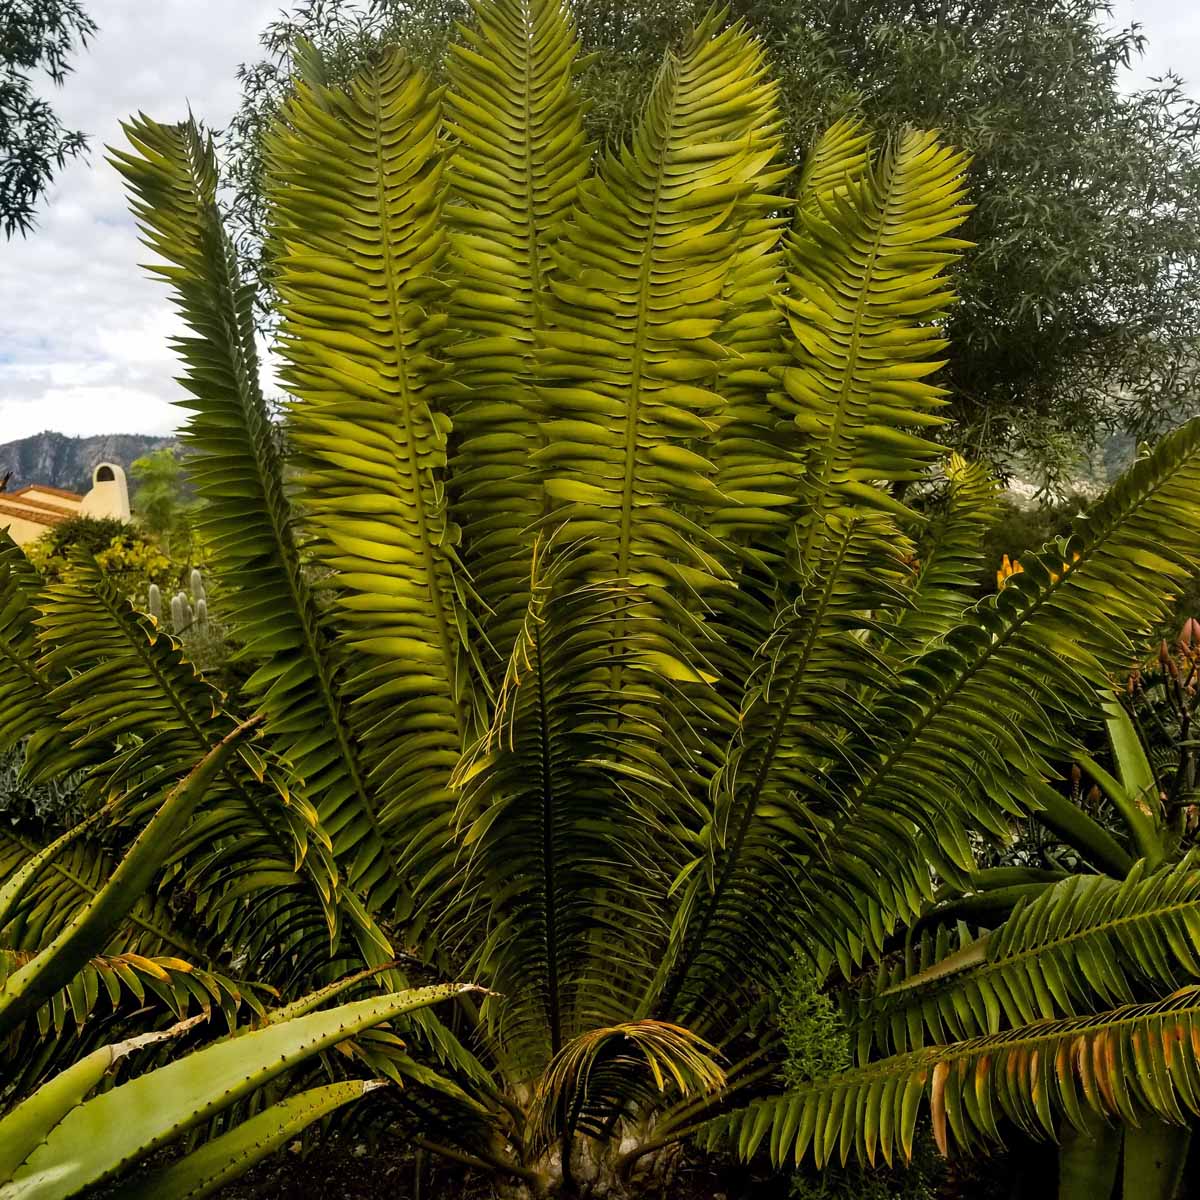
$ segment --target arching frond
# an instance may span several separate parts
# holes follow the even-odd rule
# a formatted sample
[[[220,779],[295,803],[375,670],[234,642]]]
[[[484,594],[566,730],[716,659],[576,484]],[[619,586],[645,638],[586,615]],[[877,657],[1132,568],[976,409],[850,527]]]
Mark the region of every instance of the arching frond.
[[[741,1157],[749,1158],[765,1143],[773,1163],[799,1162],[810,1152],[818,1165],[855,1158],[866,1163],[910,1158],[918,1116],[927,1105],[940,1148],[999,1143],[1003,1121],[1036,1138],[1055,1139],[1060,1119],[1083,1131],[1092,1112],[1136,1126],[1148,1113],[1179,1126],[1200,1114],[1193,1041],[1200,1033],[1200,989],[1190,987],[1156,1003],[1127,1006],[1093,1015],[1026,1025],[1006,1032],[893,1057],[758,1103],[708,1123],[699,1135],[704,1144],[732,1143]]]
[[[817,555],[825,510],[858,504],[911,515],[882,486],[917,479],[943,451],[912,430],[941,424],[942,390],[924,381],[943,364],[936,356],[946,347],[938,325],[953,297],[945,273],[966,243],[947,236],[965,220],[965,156],[940,147],[933,133],[908,131],[862,175],[826,193],[817,192],[801,211],[789,245],[789,293],[783,297],[791,333],[792,364],[784,373],[781,406],[805,437],[805,494],[810,516],[799,545],[802,557]],[[825,175],[824,163],[813,173]]]
[[[245,689],[265,714],[277,749],[293,766],[335,840],[339,859],[352,887],[365,887],[381,902],[399,903],[399,882],[375,817],[342,698],[338,663],[329,631],[310,589],[293,531],[294,513],[285,493],[278,433],[262,393],[254,339],[253,290],[239,278],[234,252],[222,228],[216,197],[216,163],[212,143],[193,122],[171,127],[142,117],[124,127],[135,152],[112,151],[112,161],[124,177],[133,198],[130,204],[148,245],[167,262],[150,269],[171,284],[174,301],[192,333],[174,344],[184,364],[189,418],[180,436],[189,453],[188,475],[205,501],[200,527],[230,594],[222,604],[249,660],[259,664]]]
[[[115,865],[107,853],[89,840],[76,839],[43,864],[13,906],[5,911],[0,929],[0,946],[15,951],[36,951],[51,942],[109,878]],[[163,901],[147,895],[132,907],[122,927],[104,948],[111,954],[136,953],[151,957],[164,955],[205,962],[207,955],[179,926]],[[7,882],[42,848],[15,830],[0,827],[0,884]]]
[[[26,766],[36,778],[66,775],[96,761],[95,748],[73,749],[64,733],[56,706],[47,698],[54,681],[37,665],[36,615],[35,600],[42,582],[20,549],[4,530],[0,530],[0,752],[12,749],[27,737],[31,739]]]
[[[843,814],[806,870],[802,885],[807,935],[840,955],[846,969],[867,950],[875,955],[897,920],[915,918],[931,896],[930,863],[947,878],[958,879],[974,865],[965,826],[1003,833],[1002,813],[1039,810],[1051,773],[1043,749],[1064,746],[1062,728],[1073,714],[1095,712],[1110,672],[1122,670],[1130,654],[1127,633],[1147,630],[1162,615],[1166,599],[1162,584],[1184,579],[1197,568],[1200,531],[1200,421],[1193,421],[1165,439],[1153,454],[1137,462],[1077,523],[1071,538],[1024,560],[1027,568],[996,595],[972,608],[963,622],[900,674],[896,688],[872,704],[886,736],[876,739],[869,765],[836,769],[823,784]]]
[[[451,267],[455,280],[449,313],[456,336],[446,348],[457,449],[452,463],[452,512],[464,531],[464,559],[475,593],[491,613],[486,626],[501,672],[521,627],[528,595],[528,556],[544,503],[541,481],[532,469],[531,456],[544,442],[532,375],[536,331],[542,326],[552,248],[589,163],[579,101],[571,86],[578,48],[568,11],[559,0],[504,0],[474,6],[475,28],[463,29],[464,44],[450,46],[447,132],[459,142],[448,166]]]
[[[502,996],[484,1008],[519,1061],[535,1070],[603,1015],[621,1015],[630,995],[644,989],[664,920],[652,897],[630,889],[627,883],[647,868],[636,856],[640,840],[632,827],[653,821],[659,794],[668,789],[650,724],[641,728],[625,713],[620,756],[613,754],[611,727],[620,697],[612,688],[612,668],[636,662],[638,625],[629,621],[625,644],[615,642],[609,620],[620,605],[635,606],[637,597],[603,585],[573,585],[566,579],[574,550],[539,541],[535,549],[528,611],[501,688],[493,728],[464,759],[453,780],[462,793],[457,816],[463,859],[462,878],[454,881],[455,941]]]
[[[259,721],[255,719],[240,724],[206,750],[187,774],[172,786],[163,788],[152,816],[123,853],[110,876],[53,939],[12,972],[0,990],[0,1038],[19,1027],[63,986],[68,985],[94,954],[122,926],[131,910],[141,901],[170,852],[172,846],[238,746],[252,733]],[[47,864],[38,860],[42,871]]]
[[[122,1005],[133,1003],[141,1005],[154,996],[175,1019],[184,1020],[194,1006],[206,1014],[215,1009],[222,1013],[227,1028],[235,1028],[239,1006],[245,1001],[253,1014],[263,1014],[262,1004],[254,990],[239,985],[226,976],[174,957],[146,956],[132,952],[93,957],[69,983],[38,1010],[36,1017],[40,1034],[58,1036],[120,1011]],[[0,985],[33,957],[33,951],[0,949]]]
[[[928,1043],[955,1041],[1042,1019],[1074,1015],[1100,1007],[1134,1002],[1149,992],[1159,994],[1200,977],[1200,874],[1193,854],[1167,870],[1147,875],[1144,860],[1121,882],[1102,876],[1074,876],[1046,890],[1041,897],[1021,906],[993,932],[914,974],[900,966],[879,976],[872,997],[863,999],[851,1012],[858,1028],[860,1060],[872,1045],[892,1054],[918,1049]]]
[[[738,25],[714,36],[711,20],[678,57],[667,58],[631,144],[606,154],[596,176],[580,185],[578,203],[554,251],[553,298],[539,356],[548,446],[538,454],[548,493],[566,519],[569,538],[591,538],[587,570],[592,578],[621,579],[651,590],[665,613],[728,576],[713,536],[696,524],[696,517],[725,503],[714,483],[715,468],[707,455],[725,401],[712,389],[730,353],[723,339],[734,316],[726,284],[748,221],[763,215],[762,182],[775,180],[774,85],[765,82],[762,52]],[[661,620],[662,653],[681,657],[667,620]],[[720,98],[720,104],[699,104],[700,97]]]
[[[109,745],[133,728],[145,738],[117,756],[105,770],[108,789],[133,794],[124,804],[135,811],[138,796],[152,796],[165,782],[182,774],[235,724],[223,709],[221,695],[198,676],[177,643],[131,606],[92,563],[80,560],[61,582],[45,589],[38,621],[42,665],[67,677],[50,695],[75,746],[97,740]],[[327,953],[330,935],[338,929],[337,875],[323,830],[302,792],[289,786],[278,762],[268,766],[260,750],[247,746],[220,776],[211,799],[173,849],[179,877],[175,883],[191,892],[210,933],[236,944],[258,946],[263,966],[278,954],[303,977],[306,957],[314,962]],[[311,907],[305,945],[296,945],[280,931],[300,913],[298,906]]]
[[[535,1145],[547,1145],[561,1134],[564,1120],[599,1137],[604,1121],[639,1093],[674,1093],[677,1097],[716,1092],[725,1084],[725,1072],[715,1060],[716,1049],[683,1027],[648,1019],[585,1032],[566,1044],[549,1065],[539,1083],[530,1112],[530,1136]]]
[[[321,814],[335,836],[370,824],[416,878],[445,845],[452,802],[445,782],[476,723],[455,531],[447,516],[443,481],[450,421],[436,404],[437,352],[445,319],[429,307],[446,247],[440,218],[445,160],[439,141],[440,104],[426,77],[391,50],[363,70],[345,91],[300,86],[269,141],[271,225],[278,245],[276,285],[281,298],[283,378],[291,393],[287,434],[298,452],[307,521],[324,564],[338,572],[337,602],[343,644],[356,663],[350,683],[375,805],[371,812],[346,804]],[[351,883],[375,896],[395,893],[394,860],[372,839],[349,869]]]

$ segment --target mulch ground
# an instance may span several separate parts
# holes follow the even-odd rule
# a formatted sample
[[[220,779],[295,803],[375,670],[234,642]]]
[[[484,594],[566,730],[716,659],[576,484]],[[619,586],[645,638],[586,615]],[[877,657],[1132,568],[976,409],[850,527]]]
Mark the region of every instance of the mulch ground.
[[[461,1200],[491,1200],[491,1181],[473,1172],[438,1161],[419,1164],[410,1146],[398,1140],[380,1139],[371,1151],[361,1140],[350,1138],[331,1138],[305,1157],[285,1150],[216,1194],[216,1200]],[[768,1180],[738,1168],[721,1168],[702,1161],[686,1166],[678,1175],[667,1200],[787,1200],[787,1180]]]

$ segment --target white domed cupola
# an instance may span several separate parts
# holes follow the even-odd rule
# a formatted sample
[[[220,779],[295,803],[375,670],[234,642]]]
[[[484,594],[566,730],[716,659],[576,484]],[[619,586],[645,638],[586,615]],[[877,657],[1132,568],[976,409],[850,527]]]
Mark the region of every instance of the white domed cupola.
[[[96,465],[93,472],[92,488],[83,497],[80,509],[82,515],[97,518],[113,518],[126,522],[130,520],[130,507],[126,477],[122,466],[113,463],[103,462]]]

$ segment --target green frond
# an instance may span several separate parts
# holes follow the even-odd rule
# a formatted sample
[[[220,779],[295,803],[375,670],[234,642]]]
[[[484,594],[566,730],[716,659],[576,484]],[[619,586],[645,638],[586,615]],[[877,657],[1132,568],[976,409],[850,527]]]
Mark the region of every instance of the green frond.
[[[1042,781],[1052,775],[1044,753],[1067,749],[1064,729],[1080,714],[1094,714],[1111,675],[1124,670],[1132,651],[1128,635],[1145,634],[1164,613],[1168,587],[1181,582],[1200,566],[1200,421],[1192,421],[1164,439],[1154,453],[1140,460],[1079,520],[1070,538],[1023,559],[1024,572],[965,614],[963,622],[900,672],[895,688],[872,701],[880,729],[886,731],[852,768],[838,766],[817,785],[843,813],[799,885],[809,908],[808,934],[838,954],[846,970],[867,951],[876,956],[898,920],[916,918],[931,895],[930,865],[952,881],[974,866],[966,831],[968,826],[1005,836],[1004,813],[1036,812],[1047,802],[1072,807]]]
[[[1146,874],[1144,860],[1121,882],[1102,876],[1074,876],[1045,890],[1039,898],[1017,907],[1012,916],[992,932],[915,974],[907,963],[882,971],[871,996],[852,1007],[852,1018],[858,1030],[860,1061],[873,1045],[890,1054],[919,1049],[927,1043],[955,1041],[1042,1019],[1074,1015],[1105,1006],[1133,1003],[1149,990],[1158,994],[1200,978],[1200,874],[1194,854],[1160,873]]]
[[[193,1007],[204,1014],[220,1011],[229,1030],[237,1024],[239,1006],[246,1002],[253,1014],[263,1015],[262,1003],[252,990],[217,972],[200,967],[179,958],[166,956],[147,956],[132,951],[93,957],[74,978],[39,1009],[36,1016],[40,1037],[60,1037],[74,1030],[82,1031],[86,1023],[110,1018],[131,1002],[141,1007],[156,997],[168,1014],[179,1020],[187,1019]],[[0,949],[0,988],[11,974],[32,959],[34,951]]]
[[[189,453],[187,474],[205,501],[200,528],[230,595],[223,604],[247,658],[259,666],[245,687],[266,716],[277,750],[291,763],[335,839],[337,855],[351,887],[367,890],[380,905],[401,903],[400,883],[372,810],[341,693],[341,679],[329,629],[311,592],[293,532],[294,513],[285,493],[278,432],[261,391],[252,314],[253,290],[239,279],[235,254],[223,230],[216,198],[216,165],[212,142],[194,124],[163,126],[143,116],[124,127],[135,152],[113,151],[111,160],[126,180],[134,213],[146,242],[167,264],[150,269],[171,284],[173,299],[193,335],[176,340],[189,398],[181,403],[191,414],[180,436]]]
[[[699,613],[707,603],[736,603],[729,566],[731,547],[701,522],[732,502],[717,489],[712,452],[726,402],[719,391],[722,369],[733,361],[728,343],[753,300],[749,284],[773,230],[761,224],[779,202],[767,190],[782,177],[776,158],[775,85],[767,82],[762,51],[738,24],[718,34],[713,16],[678,55],[667,57],[631,143],[605,153],[594,176],[579,185],[577,204],[554,247],[546,328],[540,336],[537,369],[547,445],[535,455],[553,510],[549,519],[563,524],[565,539],[588,546],[571,567],[575,579],[628,584],[643,604],[614,614],[609,627],[615,645],[637,645],[640,668],[620,671],[622,706],[612,721],[615,760],[622,754],[621,722],[627,719],[638,730],[657,728],[671,794],[664,793],[652,808],[653,818],[630,829],[626,843],[664,889],[696,853],[703,812],[691,795],[702,789],[711,731],[731,728],[735,716],[729,699],[711,690],[718,674],[707,656],[724,654],[719,634],[707,631]]]
[[[721,372],[719,390],[726,401],[714,450],[718,489],[736,503],[730,509],[721,509],[712,517],[714,530],[784,530],[794,517],[789,511],[800,495],[803,466],[798,450],[798,431],[782,429],[779,411],[768,400],[789,360],[784,342],[786,323],[778,297],[783,285],[786,261],[779,230],[787,215],[775,214],[747,222],[726,283],[725,296],[733,311],[723,340],[732,355]],[[867,168],[870,138],[856,122],[838,121],[815,141],[799,173],[794,220],[802,229],[803,213],[819,213],[821,203],[829,204],[836,192],[861,179]],[[754,543],[760,554],[773,544],[761,538]]]
[[[679,57],[668,56],[631,144],[605,154],[596,175],[579,185],[578,202],[554,250],[553,296],[538,356],[547,445],[536,457],[571,539],[591,538],[590,577],[623,580],[651,590],[667,611],[729,576],[718,558],[723,547],[696,519],[728,503],[715,486],[711,446],[725,403],[714,387],[731,353],[724,340],[735,312],[725,292],[738,250],[751,255],[756,244],[742,242],[748,222],[764,217],[771,200],[762,187],[775,180],[774,85],[765,82],[762,50],[737,26],[714,36],[706,25]]]
[[[222,695],[200,678],[175,641],[134,609],[92,562],[79,561],[62,581],[45,589],[37,622],[43,669],[66,676],[48,697],[58,706],[65,731],[76,746],[96,741],[109,747],[135,729],[143,736],[104,766],[105,788],[112,794],[123,794],[123,810],[136,815],[141,797],[152,799],[166,783],[181,776],[237,723],[224,711]],[[338,884],[328,838],[302,791],[289,786],[284,768],[253,746],[243,746],[234,762],[223,771],[209,799],[173,849],[174,887],[186,889],[200,906],[210,935],[260,947],[263,964],[281,955],[285,969],[303,974],[307,957],[319,962],[339,927]],[[281,935],[281,929],[311,904],[304,948]]]
[[[1136,1126],[1149,1115],[1180,1126],[1200,1115],[1200,1086],[1192,1048],[1200,1036],[1200,989],[1191,986],[1163,1000],[1074,1018],[1034,1023],[997,1034],[893,1057],[759,1102],[708,1123],[699,1134],[703,1145],[732,1144],[744,1159],[766,1144],[772,1163],[799,1162],[810,1152],[818,1165],[855,1158],[864,1163],[910,1159],[917,1118],[927,1105],[938,1143],[945,1153],[952,1143],[962,1148],[1000,1143],[1005,1122],[1034,1138],[1055,1139],[1063,1120],[1084,1131],[1097,1114]]]
[[[445,916],[469,968],[502,995],[486,1001],[484,1010],[517,1060],[535,1070],[601,1016],[620,1017],[629,998],[646,986],[654,949],[663,936],[663,917],[652,897],[629,889],[628,881],[647,869],[635,856],[639,841],[632,829],[652,818],[670,784],[655,726],[622,712],[620,755],[614,753],[612,727],[621,698],[612,686],[613,667],[636,670],[637,622],[628,622],[625,643],[614,643],[611,615],[636,606],[638,597],[604,585],[577,585],[568,581],[573,555],[586,551],[539,540],[535,545],[527,614],[499,692],[493,727],[463,759],[452,782],[462,791],[456,819],[462,874],[451,878],[454,902]]]
[[[680,1098],[719,1091],[725,1083],[725,1073],[715,1059],[716,1049],[682,1026],[647,1019],[588,1031],[571,1040],[551,1061],[540,1080],[529,1112],[530,1138],[534,1145],[550,1145],[563,1131],[563,1121],[600,1137],[602,1124],[638,1095],[673,1093]]]
[[[282,376],[293,397],[288,408],[288,438],[297,451],[306,520],[322,562],[338,574],[337,604],[342,645],[356,664],[348,683],[375,803],[371,812],[346,804],[322,814],[335,838],[348,827],[372,825],[411,877],[417,878],[445,846],[453,804],[445,782],[476,724],[457,530],[448,519],[444,485],[450,419],[437,407],[438,351],[446,317],[431,310],[446,247],[441,215],[445,158],[439,139],[440,102],[425,76],[390,50],[356,76],[345,92],[301,86],[269,140],[271,225],[278,244],[276,285],[281,299]],[[352,885],[389,895],[396,887],[393,862],[372,842],[369,862],[356,862],[350,871]]]
[[[462,30],[463,43],[449,48],[446,130],[458,143],[447,170],[450,200],[444,211],[451,228],[449,264],[454,278],[449,317],[456,336],[445,348],[452,390],[449,396],[457,444],[451,465],[451,512],[464,531],[464,562],[481,603],[490,613],[486,629],[502,670],[521,625],[528,596],[528,557],[536,523],[545,510],[541,481],[531,467],[531,454],[544,443],[532,376],[536,332],[542,325],[553,246],[590,160],[578,100],[571,86],[578,49],[570,16],[560,0],[501,0],[474,6],[475,27]]]
[[[681,959],[674,966],[658,1008],[690,1019],[696,1013],[709,1018],[748,1003],[750,990],[770,986],[789,962],[801,922],[795,886],[809,859],[820,856],[823,837],[841,816],[836,802],[821,803],[820,782],[830,761],[845,760],[853,770],[858,749],[876,733],[874,715],[862,700],[862,686],[887,687],[891,668],[868,639],[858,635],[876,625],[871,612],[900,604],[906,579],[906,540],[887,515],[866,510],[826,513],[824,543],[830,554],[817,571],[802,564],[794,601],[780,613],[774,631],[758,651],[756,668],[749,678],[736,729],[711,788],[712,819],[709,862],[690,879],[680,905],[690,910]],[[774,913],[749,943],[739,935],[755,912]]]
[[[898,618],[896,635],[905,648],[922,648],[960,623],[972,601],[972,593],[983,558],[983,534],[993,521],[998,505],[998,485],[984,465],[968,463],[958,453],[950,454],[945,466],[946,488],[938,510],[924,531],[918,549],[919,561],[909,606]]]
[[[62,729],[58,711],[47,697],[54,683],[38,666],[34,603],[42,582],[24,555],[5,531],[0,530],[0,750],[10,750],[27,738],[31,739],[26,769],[34,768],[34,777],[66,775],[91,764],[96,756],[93,751],[72,749]],[[28,762],[31,751],[33,762]]]
[[[945,274],[965,244],[948,236],[965,218],[965,157],[939,146],[934,133],[907,131],[858,178],[843,164],[813,168],[817,179],[842,178],[842,186],[809,195],[789,242],[788,292],[782,298],[790,328],[792,364],[783,373],[778,403],[803,436],[804,494],[810,515],[799,546],[802,556],[817,554],[821,515],[830,507],[860,505],[913,515],[883,488],[888,484],[918,479],[943,450],[912,430],[939,425],[943,391],[925,380],[943,364],[939,357],[946,345],[938,326],[954,296]],[[857,164],[858,147],[848,155]]]

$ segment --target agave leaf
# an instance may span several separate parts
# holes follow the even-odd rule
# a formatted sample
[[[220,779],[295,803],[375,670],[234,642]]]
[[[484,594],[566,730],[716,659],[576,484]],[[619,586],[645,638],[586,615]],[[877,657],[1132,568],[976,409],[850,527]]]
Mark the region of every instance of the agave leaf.
[[[0,1189],[2,1200],[60,1200],[104,1180],[313,1055],[382,1022],[473,989],[466,985],[439,985],[358,1001],[276,1024],[212,1045],[130,1080],[68,1110]]]

